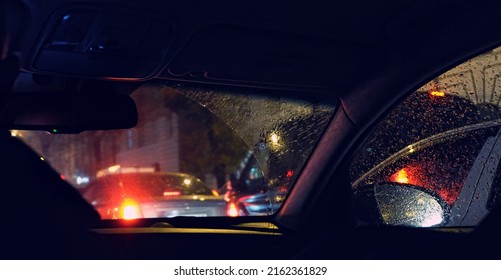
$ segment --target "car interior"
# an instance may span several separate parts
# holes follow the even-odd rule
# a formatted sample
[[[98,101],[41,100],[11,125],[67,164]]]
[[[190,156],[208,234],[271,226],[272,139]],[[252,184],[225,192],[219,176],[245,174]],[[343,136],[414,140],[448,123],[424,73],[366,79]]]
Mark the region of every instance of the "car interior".
[[[289,1],[213,1],[107,0],[93,1],[53,0],[0,0],[0,143],[2,158],[2,202],[1,259],[367,259],[499,259],[501,244],[498,240],[501,210],[497,204],[478,225],[423,228],[384,224],[361,226],[354,221],[358,210],[354,205],[350,165],[373,131],[405,98],[450,69],[501,45],[501,2],[488,0],[457,0],[353,1],[316,3]],[[313,117],[322,133],[311,139],[311,153],[296,149],[305,162],[283,179],[291,186],[271,215],[204,217],[188,216],[103,220],[90,202],[36,151],[14,135],[13,131],[42,131],[52,135],[79,134],[83,132],[134,128],[142,111],[135,106],[134,92],[151,84],[181,89],[210,112],[218,113],[211,101],[218,93],[230,92],[237,97],[257,96],[303,100],[312,104],[330,104],[325,125]],[[262,114],[250,122],[263,131],[269,127],[259,123],[276,117]],[[320,105],[310,111],[324,113]]]

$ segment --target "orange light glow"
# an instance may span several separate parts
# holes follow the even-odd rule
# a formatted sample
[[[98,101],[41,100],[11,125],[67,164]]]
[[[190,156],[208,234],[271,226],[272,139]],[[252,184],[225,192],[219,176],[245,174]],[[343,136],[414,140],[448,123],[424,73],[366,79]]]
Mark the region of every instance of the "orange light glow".
[[[179,191],[167,191],[163,192],[163,195],[166,196],[177,196],[181,195],[181,192]]]
[[[409,165],[397,171],[397,172],[390,176],[389,181],[394,182],[405,184],[409,184],[424,187],[431,185],[427,181],[425,176],[423,176],[424,172],[422,167],[414,165]]]
[[[430,96],[437,97],[443,97],[445,96],[445,92],[441,91],[430,91]]]
[[[113,173],[119,170],[121,166],[119,165],[113,165],[115,166],[111,166],[106,169],[111,173]]]
[[[238,210],[235,203],[231,203],[228,205],[227,212],[227,216],[233,217],[237,217],[238,215]]]
[[[142,217],[141,211],[138,204],[130,200],[128,200],[124,202],[122,206],[122,218],[126,220],[130,220],[140,218]]]
[[[403,168],[394,174],[390,177],[390,181],[395,182],[406,184],[410,183],[409,182],[409,177],[407,172],[405,168]]]
[[[216,190],[211,190],[212,194],[215,196],[219,196],[220,195],[218,191]]]

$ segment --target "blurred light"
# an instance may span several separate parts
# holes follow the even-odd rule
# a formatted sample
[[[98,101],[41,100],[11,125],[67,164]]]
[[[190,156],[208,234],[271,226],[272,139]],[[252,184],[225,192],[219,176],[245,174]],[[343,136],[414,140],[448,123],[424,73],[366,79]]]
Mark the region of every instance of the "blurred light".
[[[122,206],[123,212],[122,218],[126,220],[130,220],[140,218],[142,217],[141,211],[138,205],[134,202],[130,200],[126,200],[123,204]]]
[[[62,180],[65,180],[65,176],[61,174],[60,177]]]
[[[415,149],[413,145],[410,145],[408,146],[407,147],[410,153],[416,152],[415,151]]]
[[[52,133],[57,133],[59,131],[56,129],[52,129]]]
[[[216,190],[211,190],[212,194],[215,196],[219,196],[220,195],[218,191]]]
[[[89,183],[90,179],[89,177],[83,177],[77,176],[76,179],[76,183],[80,185],[80,184],[84,184]]]
[[[119,166],[120,170],[119,170],[121,174],[130,173],[151,173],[155,172],[154,167],[127,167]]]
[[[438,211],[429,211],[433,213],[427,213],[426,218],[422,221],[420,226],[423,227],[430,227],[438,225],[442,223],[444,219],[442,212]]]
[[[409,165],[397,171],[397,172],[390,176],[389,181],[394,182],[405,184],[409,184],[424,187],[426,188],[431,186],[423,175],[423,168],[419,165]]]
[[[10,132],[12,137],[14,137],[21,136],[18,130],[11,130]]]
[[[43,161],[46,160],[42,157],[39,158]]]
[[[186,180],[185,178],[183,182],[184,184],[189,186],[191,183],[192,182],[191,179],[186,178]]]
[[[108,171],[111,173],[113,173],[119,170],[121,166],[119,165],[116,165],[108,167]]]
[[[288,170],[286,174],[286,177],[289,178],[293,177],[294,173],[294,171],[292,170]]]
[[[280,137],[275,133],[271,133],[270,138],[270,142],[271,140],[272,144],[277,145],[279,141]]]
[[[445,96],[445,92],[441,91],[430,91],[429,94],[430,96],[437,97],[443,97]]]
[[[228,182],[227,180],[226,187],[226,191],[223,197],[223,199],[227,202],[231,201],[230,200],[230,196],[232,192],[232,185],[230,179]]]
[[[155,172],[155,168],[153,167],[124,167],[120,165],[116,165],[108,167],[102,170],[97,171],[96,176],[97,177],[99,178],[105,176],[115,173],[125,174],[126,173],[151,173]]]
[[[249,179],[251,179],[252,180],[256,178],[257,169],[255,168],[251,168],[249,174]]]
[[[227,209],[227,216],[233,217],[237,217],[238,215],[238,210],[235,203],[229,203]]]
[[[125,207],[123,211],[123,219],[127,220],[136,219],[140,217],[139,213],[139,209],[137,206],[133,205],[129,205]]]
[[[416,217],[416,212],[414,211],[407,211],[406,213],[405,211],[405,216],[408,218],[412,218]]]
[[[409,182],[409,178],[407,172],[405,168],[403,168],[394,174],[390,177],[390,181],[395,182],[406,184],[410,183]]]
[[[165,196],[177,196],[181,195],[181,192],[179,191],[164,191],[163,194]]]

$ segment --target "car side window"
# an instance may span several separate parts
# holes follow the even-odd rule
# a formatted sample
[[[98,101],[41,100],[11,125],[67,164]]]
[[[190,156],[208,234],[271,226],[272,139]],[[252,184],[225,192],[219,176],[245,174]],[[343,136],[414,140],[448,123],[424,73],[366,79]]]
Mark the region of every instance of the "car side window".
[[[449,227],[478,225],[494,206],[501,190],[501,181],[499,167],[501,156],[501,53],[501,47],[467,61],[434,79],[409,96],[388,114],[386,118],[376,127],[356,154],[350,165],[350,178],[354,194],[355,219],[359,225],[397,225],[423,227],[432,226],[442,226]]]

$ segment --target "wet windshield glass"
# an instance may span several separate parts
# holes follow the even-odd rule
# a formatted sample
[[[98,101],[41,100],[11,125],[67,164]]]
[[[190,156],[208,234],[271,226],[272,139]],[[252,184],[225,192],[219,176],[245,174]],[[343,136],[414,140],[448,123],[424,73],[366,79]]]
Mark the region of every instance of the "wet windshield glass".
[[[12,135],[25,141],[47,161],[95,207],[104,219],[187,216],[218,216],[271,215],[279,209],[299,172],[311,154],[333,114],[335,105],[282,97],[278,94],[257,93],[251,90],[211,89],[175,84],[155,82],[139,87],[131,96],[138,106],[139,122],[135,128],[125,130],[91,131],[78,134],[52,134],[30,131],[11,131]]]

